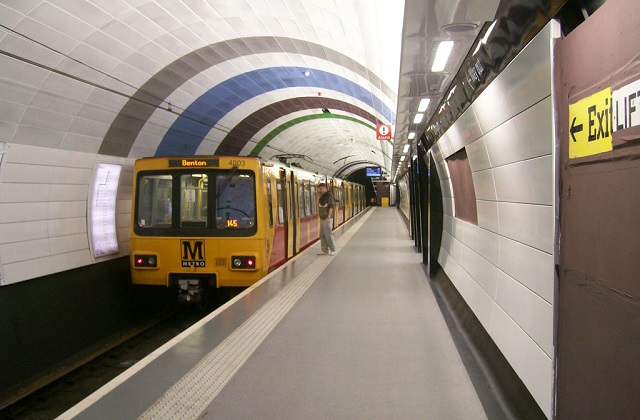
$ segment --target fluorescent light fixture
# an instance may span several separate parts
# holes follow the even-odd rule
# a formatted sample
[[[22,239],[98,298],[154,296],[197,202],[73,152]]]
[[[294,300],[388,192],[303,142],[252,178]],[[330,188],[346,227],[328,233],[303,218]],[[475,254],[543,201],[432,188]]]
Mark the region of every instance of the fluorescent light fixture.
[[[410,145],[408,144],[406,145],[405,145],[403,149],[403,153],[407,153],[410,147]]]
[[[438,72],[442,71],[445,67],[454,45],[454,41],[442,41],[439,45],[436,52],[435,58],[432,65],[431,71]]]
[[[404,156],[401,156],[400,161],[401,162],[403,162],[405,160],[406,156],[402,155]]]
[[[422,113],[417,113],[414,117],[413,123],[415,124],[419,124],[421,123],[424,116],[424,114]]]
[[[409,140],[411,140],[415,138],[416,134],[415,132],[409,132],[408,137]]]
[[[423,98],[420,102],[418,108],[418,112],[425,112],[428,107],[430,102],[430,98]]]

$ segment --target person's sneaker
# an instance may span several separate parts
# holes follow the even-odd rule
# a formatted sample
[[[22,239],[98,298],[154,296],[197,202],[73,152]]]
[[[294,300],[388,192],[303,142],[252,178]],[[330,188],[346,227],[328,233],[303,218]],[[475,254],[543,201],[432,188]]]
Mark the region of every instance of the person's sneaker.
[[[316,255],[328,255],[328,253],[326,252],[321,251]]]
[[[335,251],[329,251],[328,255],[333,256],[335,255]]]

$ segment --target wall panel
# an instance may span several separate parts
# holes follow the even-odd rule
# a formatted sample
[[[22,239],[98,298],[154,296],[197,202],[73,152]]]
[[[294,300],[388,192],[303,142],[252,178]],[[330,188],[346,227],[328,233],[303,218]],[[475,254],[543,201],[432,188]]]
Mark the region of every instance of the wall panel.
[[[519,54],[436,144],[442,150],[448,149],[445,157],[465,148],[471,170],[478,214],[477,226],[453,216],[446,220],[440,260],[444,271],[506,358],[544,412],[551,418],[553,387],[553,343],[555,210],[553,110],[551,96],[551,34],[556,27],[551,23]],[[448,214],[448,203],[453,199],[445,197],[445,208]],[[437,165],[438,171],[442,170],[444,165]]]
[[[472,173],[472,177],[473,179],[476,192],[476,200],[494,201],[498,200],[497,199],[496,188],[493,171],[492,169],[487,169]]]
[[[500,229],[500,234],[503,236],[550,254],[553,252],[554,240],[554,210],[552,206],[533,205],[499,202],[498,206]]]
[[[554,284],[548,279],[553,278],[554,272],[554,266],[553,255],[547,253],[513,240],[501,236],[499,244],[500,252],[499,268],[542,297],[548,302],[553,303]]]
[[[73,151],[55,150],[25,145],[0,143],[0,148],[5,153],[0,171],[0,269],[2,274],[0,284],[5,285],[27,280],[122,256],[128,253],[128,232],[131,202],[132,160],[121,158],[106,158],[109,162],[122,164],[123,168],[116,207],[116,228],[121,251],[117,254],[95,259],[91,254],[87,229],[88,201],[94,165],[105,158],[97,155]]]
[[[472,171],[475,172],[490,168],[491,164],[486,146],[485,138],[481,138],[469,144],[466,148],[469,161]]]
[[[499,167],[493,168],[496,189],[497,201],[553,205],[553,169],[554,161],[551,155],[523,161]]]
[[[488,230],[495,233],[499,233],[498,203],[494,201],[486,201],[478,199],[477,203],[478,213],[478,225],[480,228]]]

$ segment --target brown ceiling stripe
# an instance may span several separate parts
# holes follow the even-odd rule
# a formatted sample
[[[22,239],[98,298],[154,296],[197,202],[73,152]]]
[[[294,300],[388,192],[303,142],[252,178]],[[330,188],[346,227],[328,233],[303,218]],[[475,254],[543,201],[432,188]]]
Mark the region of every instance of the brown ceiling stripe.
[[[127,157],[136,139],[146,122],[157,108],[161,106],[170,95],[184,83],[209,68],[231,59],[247,55],[282,52],[314,56],[348,68],[368,80],[395,103],[396,93],[363,66],[345,55],[321,45],[295,39],[280,37],[249,37],[229,40],[203,47],[181,57],[158,72],[135,92],[115,118],[106,134],[100,147],[99,154]]]
[[[353,114],[369,121],[374,125],[380,122],[375,116],[368,112],[347,102],[329,98],[315,97],[303,97],[284,100],[269,105],[253,113],[236,125],[224,138],[216,150],[214,154],[225,155],[239,155],[248,142],[264,127],[270,123],[281,117],[298,111],[310,109],[320,110],[325,108],[331,110],[339,110]]]

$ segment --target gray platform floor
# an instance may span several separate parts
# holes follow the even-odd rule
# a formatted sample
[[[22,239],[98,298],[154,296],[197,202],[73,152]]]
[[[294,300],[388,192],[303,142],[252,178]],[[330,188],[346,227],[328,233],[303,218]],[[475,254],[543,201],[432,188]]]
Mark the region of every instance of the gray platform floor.
[[[318,244],[221,312],[159,351],[135,369],[66,414],[62,418],[120,418],[293,419],[482,419],[487,417],[422,268],[421,255],[415,252],[402,217],[395,208],[376,208],[369,211],[345,232],[336,232],[338,251],[334,257],[318,255]]]

